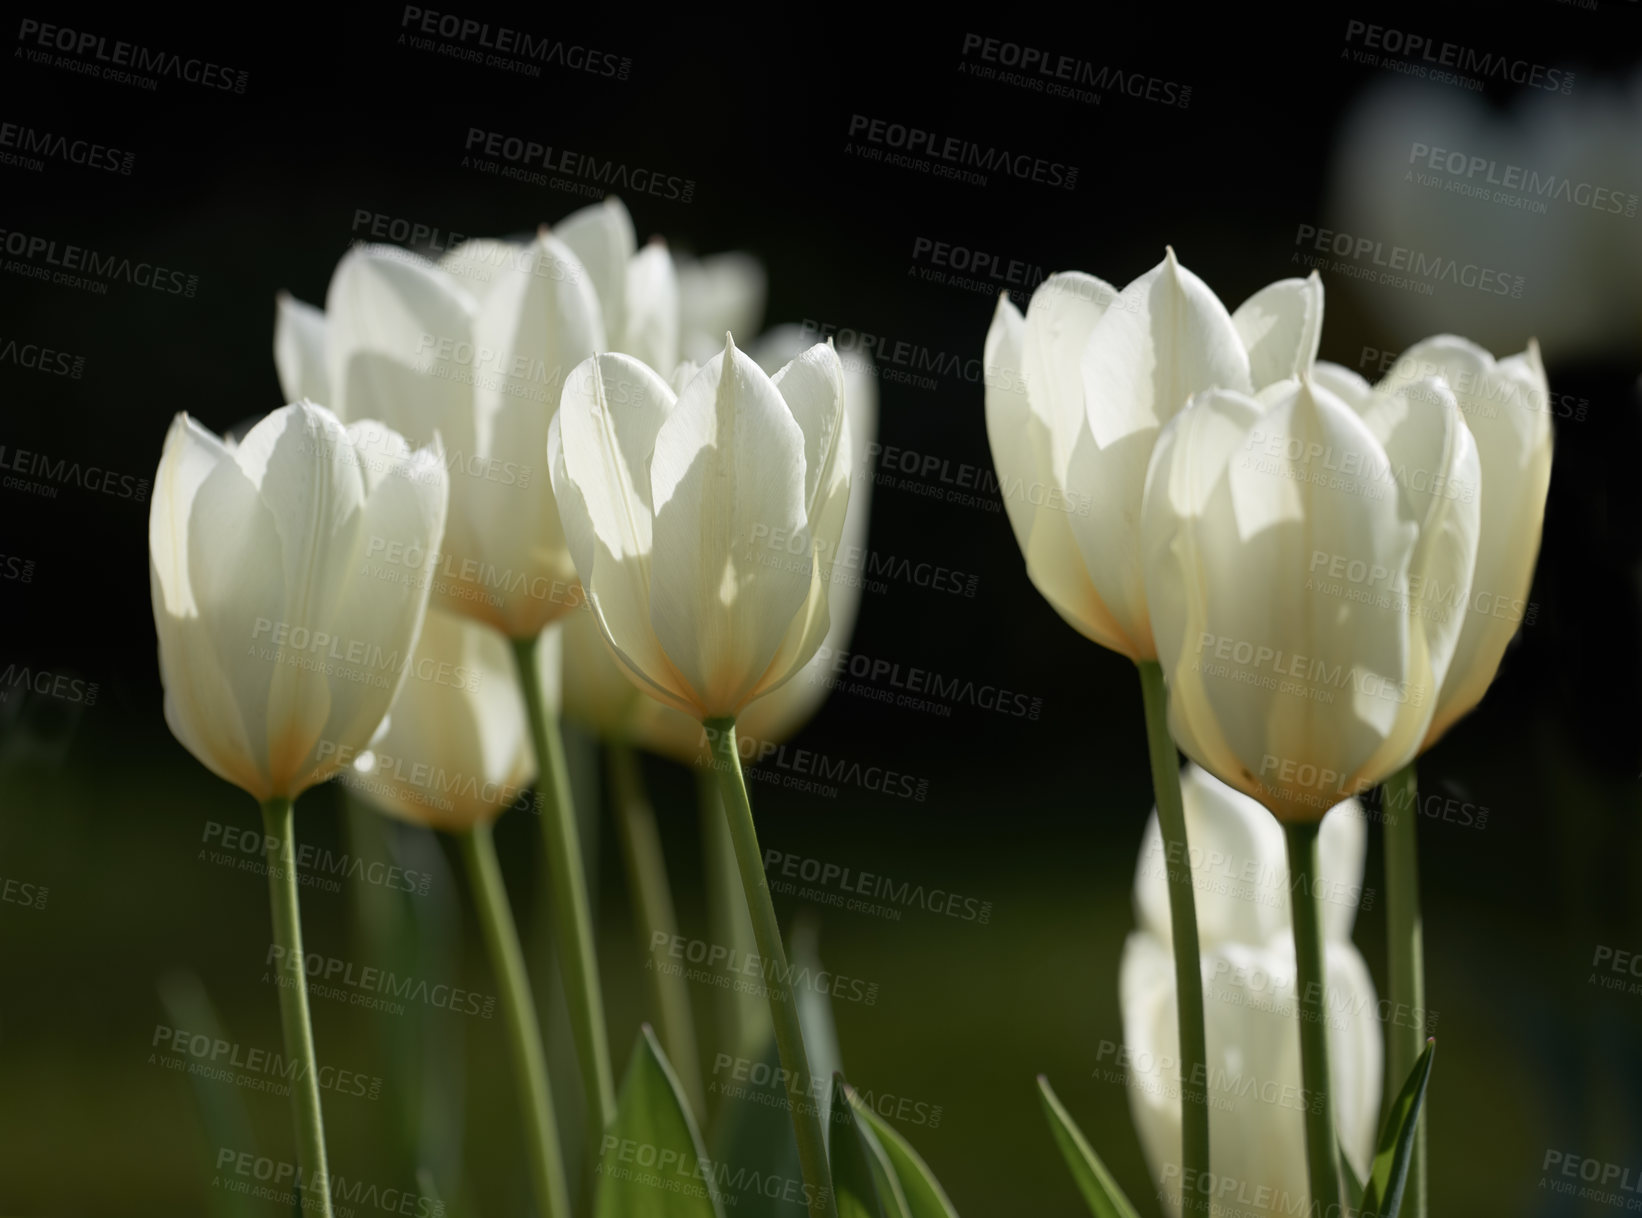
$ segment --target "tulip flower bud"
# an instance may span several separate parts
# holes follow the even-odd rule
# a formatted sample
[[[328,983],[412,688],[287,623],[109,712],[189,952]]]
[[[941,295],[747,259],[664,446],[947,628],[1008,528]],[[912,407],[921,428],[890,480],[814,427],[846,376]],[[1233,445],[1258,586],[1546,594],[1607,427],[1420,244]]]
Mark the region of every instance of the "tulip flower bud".
[[[987,429],[1009,517],[1035,585],[1065,619],[1087,637],[1138,662],[1155,658],[1138,528],[1147,469],[1160,430],[1197,394],[1217,387],[1248,394],[1308,367],[1316,354],[1323,304],[1319,278],[1274,282],[1229,314],[1207,284],[1178,263],[1170,249],[1163,262],[1118,292],[1095,277],[1073,272],[1054,274],[1036,290],[1024,319],[1005,296],[1000,301],[986,345]]]
[[[1477,546],[1480,477],[1475,446],[1452,394],[1436,381],[1416,382],[1362,414],[1310,378],[1280,383],[1256,399],[1220,390],[1199,396],[1163,430],[1147,477],[1143,529],[1152,625],[1168,684],[1170,730],[1187,755],[1285,820],[1316,820],[1341,799],[1364,792],[1411,759],[1427,732],[1461,624],[1448,602],[1468,595]]]
[[[788,680],[813,656],[828,631],[831,576],[848,504],[851,472],[849,425],[840,362],[829,345],[814,346],[770,377],[730,342],[675,395],[664,379],[634,358],[615,354],[595,356],[573,372],[548,437],[549,461],[574,560],[602,633],[632,680],[653,697],[700,720],[731,716]]]
[[[204,765],[260,800],[295,796],[334,773],[373,736],[406,676],[429,596],[426,580],[404,579],[380,560],[390,550],[436,551],[443,536],[449,483],[439,445],[413,453],[403,438],[377,422],[345,427],[325,408],[304,401],[272,412],[231,449],[183,413],[170,427],[156,478],[149,523],[151,587],[168,726]]]
[[[564,714],[603,735],[625,740],[685,763],[697,762],[702,756],[702,730],[695,718],[642,695],[604,643],[592,613],[571,614],[564,623]],[[753,701],[738,720],[738,736],[767,743],[789,740],[815,713],[833,685],[823,668],[848,645],[859,606],[862,582],[854,579],[834,579],[828,593],[828,630],[822,645],[799,673],[768,695]],[[877,419],[877,384],[868,362],[842,361],[845,402],[857,472],[864,472],[861,462],[873,450]],[[749,352],[761,368],[772,374],[806,350],[807,331],[790,324],[763,334]],[[872,482],[871,476],[853,484],[837,553],[847,557],[860,553],[866,541]],[[700,369],[687,361],[675,373],[671,383],[677,391]]]
[[[1200,1199],[1195,1187],[1183,1189],[1178,1162],[1182,1120],[1173,946],[1167,891],[1168,871],[1190,864],[1196,890],[1197,925],[1205,986],[1207,1059],[1204,1083],[1210,1115],[1210,1172],[1219,1180],[1255,1182],[1267,1192],[1277,1213],[1309,1197],[1304,1118],[1312,1098],[1304,1088],[1295,1022],[1298,999],[1290,913],[1290,879],[1283,831],[1262,806],[1190,764],[1180,777],[1190,859],[1169,858],[1154,810],[1144,833],[1133,890],[1138,926],[1124,945],[1119,986],[1124,1044],[1099,1046],[1100,1070],[1126,1080],[1134,1124],[1167,1213],[1182,1214],[1181,1193]],[[1349,800],[1322,819],[1318,869],[1300,896],[1318,900],[1326,958],[1330,1091],[1342,1151],[1359,1177],[1365,1176],[1373,1156],[1383,1064],[1379,1003],[1365,960],[1350,939],[1355,913],[1373,904],[1363,885],[1367,830],[1360,806]]]
[[[516,688],[512,656],[505,641],[493,630],[470,619],[430,608],[413,656],[411,672],[368,752],[356,759],[347,783],[380,809],[401,819],[457,834],[494,819],[509,808],[527,806],[527,790],[537,774],[525,708]],[[554,698],[559,686],[559,631],[549,630],[537,650],[544,692]]]

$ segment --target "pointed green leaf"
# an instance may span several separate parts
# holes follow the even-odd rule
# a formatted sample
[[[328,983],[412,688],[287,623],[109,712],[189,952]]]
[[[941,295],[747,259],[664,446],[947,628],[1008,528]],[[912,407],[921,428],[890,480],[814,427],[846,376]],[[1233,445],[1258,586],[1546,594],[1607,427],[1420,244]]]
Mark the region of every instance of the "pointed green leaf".
[[[648,1024],[642,1026],[618,1096],[615,1118],[603,1136],[597,1168],[596,1218],[724,1218],[709,1161],[676,1077]]]
[[[713,1161],[731,1169],[752,1168],[778,1179],[798,1179],[801,1175],[796,1139],[781,1085],[737,1080],[733,1070],[715,1071],[707,1084],[709,1107],[717,1109],[711,1144]],[[770,1197],[757,1188],[742,1193],[733,1206],[737,1218],[792,1218],[790,1203],[780,1196]],[[779,1079],[780,1059],[774,1036],[770,1034],[753,1070],[748,1072],[752,1079]]]
[[[1073,1175],[1084,1198],[1095,1218],[1138,1218],[1137,1212],[1064,1108],[1045,1077],[1040,1075],[1037,1082],[1055,1140]]]
[[[1419,1113],[1433,1065],[1435,1042],[1433,1037],[1419,1057],[1389,1111],[1379,1141],[1365,1193],[1363,1208],[1385,1218],[1396,1218],[1401,1205],[1414,1143]]]
[[[847,1090],[855,1114],[866,1122],[866,1126],[882,1146],[905,1199],[908,1218],[958,1218],[956,1210],[926,1163],[903,1137],[867,1105],[853,1089]]]
[[[1346,1192],[1349,1210],[1353,1213],[1361,1213],[1364,1194],[1364,1187],[1342,1145],[1338,1151],[1342,1183]]]
[[[784,1086],[778,1080],[783,1077],[778,1049],[766,1012],[762,1053],[753,1059],[763,1065],[750,1073],[764,1082],[747,1081],[734,1069],[717,1069],[730,1064],[721,1054],[707,1085],[709,1104],[717,1111],[710,1133],[713,1160],[731,1169],[752,1168],[776,1178],[798,1180],[801,1174],[797,1145]],[[801,1088],[801,1103],[817,1105],[829,1147],[832,1133],[830,1078],[842,1069],[830,998],[816,987],[797,988],[797,1005],[811,1076]],[[818,976],[822,971],[818,953],[818,923],[813,916],[802,914],[795,918],[788,945],[788,957],[796,975]],[[750,1188],[737,1199],[733,1207],[737,1218],[791,1218],[791,1200]],[[735,892],[745,915],[745,903],[738,886]]]
[[[839,1218],[908,1218],[905,1201],[883,1148],[867,1128],[855,1118],[854,1108],[847,1099],[842,1075],[834,1075],[832,1111],[837,1114],[838,1125],[831,1140],[830,1153],[831,1178]]]

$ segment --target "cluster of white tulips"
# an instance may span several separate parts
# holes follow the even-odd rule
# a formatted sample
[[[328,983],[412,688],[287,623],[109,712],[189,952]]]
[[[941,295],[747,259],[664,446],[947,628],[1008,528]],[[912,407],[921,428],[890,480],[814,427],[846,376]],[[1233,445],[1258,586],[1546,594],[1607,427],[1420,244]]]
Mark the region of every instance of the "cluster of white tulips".
[[[791,328],[758,337],[763,270],[745,255],[677,261],[659,240],[639,249],[626,208],[610,199],[521,241],[471,240],[434,261],[392,246],[358,245],[335,268],[323,310],[279,296],[273,354],[287,401],[237,441],[219,439],[182,414],[167,437],[149,523],[153,598],[169,726],[201,762],[260,801],[271,834],[292,842],[294,800],[333,775],[380,810],[459,838],[504,1008],[539,1213],[568,1216],[582,1174],[565,1166],[535,1010],[493,843],[492,823],[509,808],[539,811],[586,1122],[581,1141],[596,1156],[614,1130],[671,1131],[680,1160],[706,1170],[697,1128],[703,1099],[685,981],[654,970],[660,1042],[646,1030],[616,1095],[586,885],[557,722],[563,707],[605,735],[618,755],[619,820],[637,909],[665,930],[673,919],[665,871],[629,750],[635,745],[698,763],[715,781],[712,838],[739,873],[743,904],[722,920],[755,940],[770,997],[765,1022],[794,1088],[810,1077],[789,968],[768,893],[737,754],[737,723],[770,740],[796,730],[820,701],[816,683],[796,679],[826,639],[840,644],[856,613],[854,585],[830,578],[834,554],[863,537],[867,497],[850,495],[855,454],[875,434],[874,386],[824,344],[800,350]],[[275,933],[293,973],[279,989],[289,1053],[313,1067],[294,870],[270,871]],[[331,1198],[316,1070],[308,1068],[293,1098],[305,1206],[329,1214]],[[815,1104],[790,1102],[809,1210],[836,1213],[835,1188]],[[668,1194],[593,1160],[598,1213],[646,1213]],[[863,1112],[859,1136],[880,1145]],[[702,1194],[722,1212],[710,1175]]]
[[[458,839],[505,1015],[536,1208],[543,1216],[725,1213],[699,1130],[708,1113],[685,978],[651,967],[652,1016],[616,1089],[578,829],[558,724],[562,712],[606,740],[616,821],[638,926],[667,940],[677,932],[666,868],[633,749],[694,763],[702,777],[705,864],[733,886],[713,931],[761,958],[768,1003],[731,1012],[736,1047],[779,1056],[807,1212],[949,1218],[953,1207],[915,1152],[841,1081],[817,1104],[811,1065],[837,1056],[796,995],[742,777],[740,740],[779,741],[800,728],[823,696],[808,667],[848,643],[859,585],[832,577],[835,557],[865,540],[867,497],[854,475],[876,432],[872,375],[789,328],[758,337],[763,272],[744,254],[688,263],[658,241],[639,247],[626,209],[611,199],[521,240],[471,240],[434,261],[392,246],[357,246],[336,266],[322,310],[280,295],[273,352],[287,402],[234,441],[178,415],[165,441],[149,519],[152,590],[168,725],[199,761],[259,801],[271,839],[294,842],[294,800],[336,776],[355,799]],[[1432,1058],[1417,1029],[1392,1029],[1382,1057],[1373,984],[1350,938],[1368,831],[1362,796],[1383,783],[1393,1001],[1423,1010],[1413,822],[1413,760],[1483,697],[1527,604],[1551,462],[1547,390],[1536,348],[1501,362],[1463,340],[1440,336],[1412,348],[1378,386],[1318,359],[1324,298],[1317,278],[1274,282],[1232,312],[1172,255],[1120,291],[1078,272],[1047,279],[1023,316],[1003,298],[986,339],[986,425],[1008,509],[1032,581],[1071,626],[1139,667],[1157,811],[1142,848],[1132,935],[1120,978],[1128,1054],[1163,1065],[1131,1075],[1134,1118],[1169,1212],[1203,1208],[1216,1180],[1254,1181],[1276,1207],[1425,1212],[1418,1114]],[[538,813],[590,1161],[566,1165],[526,967],[491,832],[509,809]],[[332,1212],[315,1047],[305,991],[295,867],[269,872],[286,1050],[305,1066],[292,1097],[305,1208]],[[1042,1080],[1052,1129],[1097,1213],[1135,1212]],[[668,1189],[600,1157],[638,1138],[700,1186]],[[1219,1103],[1227,1075],[1253,1074],[1305,1102],[1272,1104],[1264,1086]],[[1287,1004],[1248,1001],[1256,975]],[[1376,1140],[1383,1074],[1395,1090]],[[1229,889],[1213,871],[1228,860],[1241,880]]]
[[[1324,297],[1318,278],[1273,282],[1231,312],[1173,255],[1120,291],[1079,272],[1049,277],[1022,314],[1002,298],[987,339],[987,426],[1000,481],[1040,492],[1008,500],[1011,523],[1037,590],[1081,634],[1134,660],[1141,672],[1158,814],[1142,852],[1135,899],[1142,926],[1125,952],[1120,985],[1130,1060],[1133,1113],[1168,1211],[1205,1210],[1225,1182],[1235,1182],[1238,1202],[1278,1212],[1367,1213],[1426,1212],[1418,1111],[1431,1059],[1418,1020],[1387,1027],[1387,1120],[1375,1144],[1382,1064],[1372,984],[1349,938],[1352,909],[1337,894],[1361,891],[1364,810],[1357,800],[1382,783],[1392,996],[1398,1010],[1424,1011],[1414,834],[1414,759],[1483,697],[1528,605],[1551,464],[1550,396],[1536,346],[1501,361],[1466,340],[1443,335],[1413,346],[1374,387],[1344,367],[1317,361]],[[1133,1212],[1045,1085],[1045,1098],[1081,1182],[1115,1212]],[[1286,998],[1286,1006],[1248,1001],[1251,976]],[[1216,868],[1229,859],[1242,886],[1226,900]],[[1251,1078],[1304,1101],[1279,1104]],[[1194,763],[1181,780],[1176,746]]]

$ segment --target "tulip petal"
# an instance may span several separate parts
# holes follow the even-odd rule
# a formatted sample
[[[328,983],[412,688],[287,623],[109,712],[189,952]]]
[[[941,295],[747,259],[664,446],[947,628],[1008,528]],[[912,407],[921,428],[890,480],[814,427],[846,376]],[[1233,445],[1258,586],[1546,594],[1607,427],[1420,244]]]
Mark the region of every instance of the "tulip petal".
[[[447,548],[453,557],[451,577],[441,581],[443,607],[476,616],[513,638],[536,637],[546,625],[574,608],[575,569],[566,548],[558,505],[544,464],[549,423],[558,409],[569,372],[605,344],[599,305],[586,272],[569,248],[554,236],[542,234],[498,273],[473,322],[475,349],[486,353],[486,367],[473,392],[478,448],[486,458],[454,467],[452,522]]]
[[[1257,774],[1277,777],[1256,796],[1290,803],[1289,813],[1298,814],[1297,799],[1308,801],[1307,819],[1314,819],[1360,781],[1376,782],[1409,757],[1419,738],[1408,739],[1411,724],[1422,734],[1436,697],[1424,653],[1424,633],[1410,630],[1408,618],[1324,589],[1311,574],[1339,556],[1380,572],[1392,598],[1405,598],[1417,531],[1401,517],[1399,496],[1388,487],[1337,475],[1329,464],[1356,459],[1367,468],[1385,461],[1378,442],[1349,407],[1320,388],[1301,387],[1287,402],[1271,409],[1260,421],[1277,464],[1233,462],[1229,470],[1232,517],[1204,519],[1205,596],[1209,604],[1209,634],[1230,640],[1234,666],[1245,648],[1267,649],[1292,689],[1274,692],[1230,672],[1203,685],[1247,780]],[[1318,762],[1315,784],[1282,776],[1289,765]],[[1277,574],[1275,579],[1248,580],[1250,570]],[[1338,769],[1331,780],[1320,771]]]
[[[1026,322],[1005,292],[1000,294],[984,348],[985,396],[985,420],[991,454],[1008,518],[1023,557],[1027,551],[1040,497],[1030,493],[1032,488],[1050,484],[1052,477],[1048,426],[1032,411],[1024,378],[1023,361]]]
[[[1021,349],[1022,370],[1029,404],[1034,414],[1044,423],[1050,438],[1051,466],[1058,484],[1066,487],[1065,472],[1082,427],[1085,410],[1082,357],[1091,334],[1119,297],[1118,291],[1096,277],[1079,272],[1061,272],[1050,276],[1036,289],[1028,305]]]
[[[1350,368],[1327,361],[1317,361],[1311,366],[1310,375],[1313,383],[1329,391],[1360,413],[1366,410],[1374,388],[1359,374]]]
[[[814,510],[819,497],[834,484],[832,471],[838,460],[841,438],[847,419],[844,403],[844,376],[842,366],[831,343],[814,345],[787,363],[770,378],[803,433],[805,466],[804,499],[807,520]],[[846,460],[845,483],[847,489],[848,467]]]
[[[1408,518],[1419,529],[1406,602],[1390,601],[1387,612],[1411,612],[1414,625],[1425,632],[1432,671],[1439,682],[1447,670],[1464,623],[1476,556],[1482,491],[1481,474],[1475,443],[1451,391],[1441,378],[1430,378],[1373,394],[1360,415],[1384,448],[1390,465],[1380,477],[1394,482]],[[1388,591],[1372,581],[1365,590],[1381,595]]]
[[[512,658],[503,637],[488,626],[461,615],[429,609],[416,642],[413,673],[421,668],[444,676],[443,680],[411,679],[399,690],[384,731],[371,742],[372,765],[351,776],[348,784],[383,811],[407,821],[458,834],[493,819],[519,799],[536,774],[525,711],[514,679]],[[548,632],[538,650],[557,652],[557,632]]]
[[[653,240],[632,257],[627,267],[625,293],[627,311],[624,330],[620,336],[611,335],[611,343],[621,343],[616,349],[632,355],[665,375],[678,364],[680,339],[679,286],[672,257],[663,241]]]
[[[655,525],[650,612],[657,637],[696,697],[703,718],[736,714],[753,694],[809,592],[813,575],[813,544],[805,512],[804,434],[771,379],[731,343],[687,385],[657,436],[651,472]]]
[[[331,675],[329,713],[325,721],[323,739],[341,744],[372,738],[405,682],[438,682],[440,673],[413,666],[412,660],[428,599],[423,582],[386,579],[366,567],[366,554],[386,549],[431,553],[442,547],[449,482],[438,448],[410,453],[401,438],[395,436],[400,459],[374,481],[360,515],[360,526],[345,554],[347,564],[337,577],[343,593],[329,626],[337,642],[325,650],[326,670]],[[322,748],[304,759],[303,786],[322,780],[338,767],[333,750]],[[340,533],[334,542],[341,551],[351,539]],[[385,453],[392,445],[380,444]]]
[[[1386,379],[1387,389],[1430,375],[1441,375],[1452,390],[1476,443],[1483,485],[1476,560],[1468,607],[1425,743],[1429,745],[1480,701],[1493,679],[1508,644],[1525,617],[1539,546],[1551,467],[1552,437],[1547,383],[1537,347],[1496,363],[1487,351],[1461,338],[1439,335],[1406,351]]]
[[[439,268],[454,279],[478,302],[482,302],[503,277],[502,272],[516,265],[528,255],[529,246],[527,242],[487,238],[474,238],[463,242],[437,260]]]
[[[625,332],[628,312],[627,291],[628,266],[636,251],[636,239],[630,215],[617,196],[609,196],[603,202],[580,209],[553,226],[553,235],[571,249],[588,273],[602,309],[604,332],[613,342]]]
[[[478,451],[473,419],[473,383],[481,362],[473,342],[474,297],[457,281],[428,261],[392,246],[369,245],[352,248],[338,264],[327,295],[329,381],[334,402],[328,403],[342,420],[379,418],[417,447],[425,446],[439,433],[451,457],[463,462]]]
[[[276,295],[276,318],[274,348],[275,365],[285,402],[308,400],[332,406],[327,361],[326,315],[323,310],[298,300],[285,291]]]
[[[1218,387],[1245,392],[1249,389],[1248,359],[1232,320],[1208,286],[1176,262],[1171,249],[1162,264],[1131,283],[1093,329],[1080,353],[1089,440],[1074,452],[1076,468],[1067,468],[1065,485],[1089,496],[1088,508],[1069,520],[1088,574],[1099,597],[1131,646],[1127,653],[1138,660],[1155,656],[1139,532],[1146,474],[1159,429],[1196,393]]]
[[[151,585],[167,724],[180,742],[213,773],[263,799],[269,794],[265,778],[249,761],[253,752],[231,675],[244,664],[241,652],[231,648],[220,654],[201,616],[189,575],[190,536],[200,488],[223,465],[239,473],[223,443],[185,414],[177,415],[168,432],[151,499],[149,529]],[[255,500],[254,487],[244,486],[247,504]]]
[[[1099,448],[1109,448],[1133,433],[1153,433],[1179,411],[1193,394],[1216,388],[1252,393],[1249,356],[1232,319],[1208,285],[1177,262],[1171,248],[1162,263],[1126,286],[1116,301],[1105,310],[1081,351],[1082,387],[1091,433]]]
[[[1316,271],[1307,277],[1286,279],[1272,283],[1247,299],[1232,316],[1232,321],[1248,353],[1250,379],[1255,389],[1304,373],[1313,366],[1319,345],[1323,318],[1323,287]]]
[[[548,451],[553,484],[571,554],[603,634],[632,680],[671,706],[690,710],[682,682],[651,627],[653,525],[651,463],[659,432],[675,406],[672,392],[654,371],[630,356],[606,353],[587,360],[572,373],[549,432]]]

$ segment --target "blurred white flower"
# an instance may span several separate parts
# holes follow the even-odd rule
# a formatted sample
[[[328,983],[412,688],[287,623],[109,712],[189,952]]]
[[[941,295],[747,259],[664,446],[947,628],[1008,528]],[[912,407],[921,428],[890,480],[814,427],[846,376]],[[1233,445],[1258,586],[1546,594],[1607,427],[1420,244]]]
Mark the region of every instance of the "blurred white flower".
[[[1309,1201],[1304,1112],[1311,1099],[1302,1082],[1285,835],[1264,807],[1189,764],[1181,782],[1193,874],[1204,979],[1211,1162],[1214,1178],[1238,1182],[1237,1209],[1279,1213],[1302,1212]],[[1131,1111],[1150,1168],[1169,1214],[1181,1214],[1181,1108],[1174,966],[1167,887],[1168,859],[1154,809],[1143,837],[1134,890],[1138,929],[1127,939],[1119,972],[1124,1055],[1109,1054],[1102,1064],[1127,1078]],[[1361,808],[1351,800],[1323,818],[1319,844],[1319,876],[1299,897],[1319,895],[1326,964],[1330,1081],[1337,1129],[1343,1149],[1359,1177],[1365,1174],[1373,1153],[1383,1062],[1378,1000],[1365,961],[1350,939],[1357,905],[1366,904],[1362,887],[1367,833]]]

